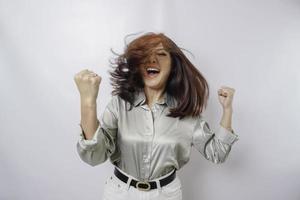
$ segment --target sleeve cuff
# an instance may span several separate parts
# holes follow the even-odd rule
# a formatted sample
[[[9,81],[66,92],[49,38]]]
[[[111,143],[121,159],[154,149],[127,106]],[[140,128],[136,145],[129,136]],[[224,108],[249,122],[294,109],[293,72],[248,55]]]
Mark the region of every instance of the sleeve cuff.
[[[218,139],[225,143],[229,145],[231,145],[236,142],[236,141],[240,139],[239,138],[237,134],[232,130],[232,131],[227,130],[227,129],[220,125],[218,130],[215,134]]]
[[[88,139],[85,139],[84,135],[83,130],[80,124],[79,125],[80,129],[79,140],[78,142],[81,148],[85,150],[91,151],[95,149],[96,145],[98,144],[98,140],[99,134],[101,131],[100,122],[98,126],[98,127],[94,134],[92,139],[86,140]]]

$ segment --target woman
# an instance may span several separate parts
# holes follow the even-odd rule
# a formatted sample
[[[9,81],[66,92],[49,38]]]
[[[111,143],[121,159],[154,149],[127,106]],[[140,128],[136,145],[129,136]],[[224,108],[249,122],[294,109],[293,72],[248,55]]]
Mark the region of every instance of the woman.
[[[101,77],[89,70],[84,70],[75,75],[75,81],[79,90],[81,99],[81,131],[80,138],[77,144],[77,150],[82,160],[92,166],[98,165],[104,162],[109,158],[111,163],[115,166],[114,173],[106,179],[103,199],[182,199],[181,182],[176,175],[176,171],[183,167],[189,160],[192,145],[207,159],[215,163],[221,163],[225,161],[234,142],[238,140],[238,137],[231,128],[232,104],[234,88],[223,87],[218,90],[218,97],[223,109],[223,116],[217,131],[211,130],[207,122],[202,118],[201,113],[206,106],[209,93],[208,85],[204,77],[182,52],[178,46],[169,38],[163,34],[148,33],[132,41],[125,50],[124,54],[118,56],[115,62],[114,70],[110,72],[113,88],[112,97],[105,109],[100,121],[97,119],[96,104]]]

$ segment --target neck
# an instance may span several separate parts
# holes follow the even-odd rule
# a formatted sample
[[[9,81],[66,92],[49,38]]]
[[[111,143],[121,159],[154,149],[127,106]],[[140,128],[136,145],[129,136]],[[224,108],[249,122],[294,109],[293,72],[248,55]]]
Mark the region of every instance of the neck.
[[[153,89],[146,87],[145,86],[144,90],[146,98],[146,102],[149,106],[150,107],[156,102],[157,102],[163,98],[164,90],[164,88],[160,89],[156,90],[158,89]]]

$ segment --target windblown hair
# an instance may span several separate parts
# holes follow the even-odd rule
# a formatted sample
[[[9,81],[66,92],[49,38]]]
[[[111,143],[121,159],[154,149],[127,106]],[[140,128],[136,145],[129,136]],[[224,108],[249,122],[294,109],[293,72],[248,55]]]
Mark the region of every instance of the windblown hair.
[[[199,116],[205,107],[206,108],[209,95],[209,87],[207,82],[203,75],[198,70],[188,59],[177,45],[172,40],[162,33],[157,34],[155,33],[147,33],[135,39],[126,46],[124,53],[120,55],[116,54],[118,57],[111,63],[114,70],[109,72],[112,77],[110,78],[113,88],[112,95],[119,95],[121,98],[130,103],[130,110],[132,109],[135,93],[144,88],[144,81],[139,66],[145,62],[146,62],[152,49],[161,43],[166,51],[170,52],[171,58],[171,71],[167,81],[165,91],[177,101],[177,106],[173,108],[170,108],[170,112],[167,116],[176,118],[177,117],[183,118],[186,116]]]

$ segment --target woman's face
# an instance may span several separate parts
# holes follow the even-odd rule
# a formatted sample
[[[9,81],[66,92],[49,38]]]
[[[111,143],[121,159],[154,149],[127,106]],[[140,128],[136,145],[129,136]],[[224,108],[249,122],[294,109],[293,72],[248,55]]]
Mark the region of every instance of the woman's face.
[[[158,89],[164,89],[170,73],[171,71],[171,58],[170,53],[165,50],[161,42],[159,45],[154,48],[151,54],[146,61],[146,62],[140,65],[141,70],[145,86],[146,87],[157,90]]]

